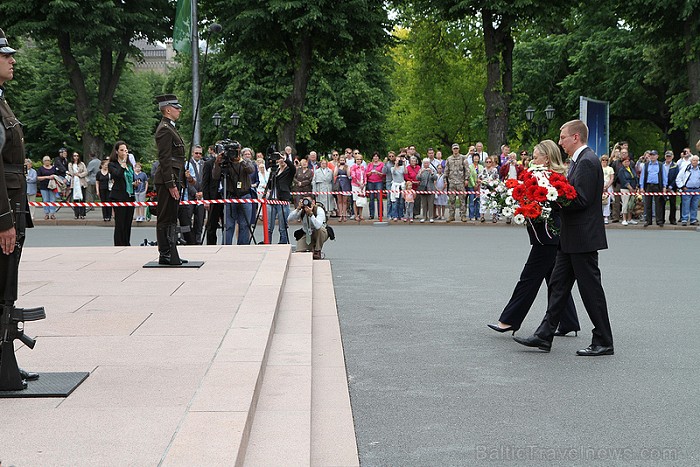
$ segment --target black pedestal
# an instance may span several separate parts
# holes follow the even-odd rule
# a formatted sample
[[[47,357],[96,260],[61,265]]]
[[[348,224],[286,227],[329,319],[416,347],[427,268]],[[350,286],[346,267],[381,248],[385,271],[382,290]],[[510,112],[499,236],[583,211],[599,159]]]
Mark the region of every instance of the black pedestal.
[[[197,268],[201,267],[204,263],[204,261],[193,261],[189,260],[188,263],[184,263],[180,265],[162,265],[157,261],[152,261],[147,263],[143,265],[143,268]]]
[[[63,372],[59,373],[41,373],[38,380],[27,382],[27,388],[23,390],[9,391],[0,391],[0,398],[29,398],[52,397],[67,397],[89,376],[89,372]]]

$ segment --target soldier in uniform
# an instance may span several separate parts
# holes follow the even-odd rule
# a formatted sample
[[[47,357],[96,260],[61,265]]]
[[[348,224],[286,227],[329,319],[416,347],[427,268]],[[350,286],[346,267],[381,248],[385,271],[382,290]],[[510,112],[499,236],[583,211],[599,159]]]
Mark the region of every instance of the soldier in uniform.
[[[451,146],[453,154],[447,158],[444,174],[447,181],[447,190],[452,191],[464,191],[467,183],[469,175],[468,162],[465,156],[460,154],[460,148],[459,144],[455,143]],[[447,222],[455,221],[455,199],[458,195],[460,201],[461,221],[467,222],[468,208],[465,194],[460,195],[450,194],[448,197],[449,213]]]
[[[183,171],[185,163],[185,145],[175,126],[175,122],[180,116],[182,107],[175,95],[168,94],[155,97],[163,117],[156,130],[155,137],[158,154],[158,164],[154,177],[158,200],[157,215],[157,239],[159,254],[159,264],[179,266],[187,261],[179,257],[177,250],[177,233],[178,209]]]
[[[4,32],[0,28],[0,178],[0,279],[0,298],[3,304],[13,305],[16,300],[19,262],[19,258],[13,261],[10,256],[18,246],[20,250],[24,242],[24,226],[15,226],[14,208],[18,205],[27,212],[21,222],[26,222],[26,227],[34,227],[29,215],[26,194],[26,179],[24,161],[25,155],[22,125],[17,119],[5,99],[4,83],[13,78],[16,50],[10,47]],[[21,378],[25,380],[35,380],[40,376],[35,373],[29,373],[20,369]]]

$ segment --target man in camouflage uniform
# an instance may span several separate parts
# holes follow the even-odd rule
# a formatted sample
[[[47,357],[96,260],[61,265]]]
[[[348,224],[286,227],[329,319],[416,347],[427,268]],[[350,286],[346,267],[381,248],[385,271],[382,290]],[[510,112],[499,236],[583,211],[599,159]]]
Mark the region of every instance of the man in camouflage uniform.
[[[468,163],[466,157],[460,154],[460,145],[455,142],[452,146],[452,155],[447,158],[445,169],[445,177],[447,180],[447,190],[452,191],[464,191],[468,180]],[[455,198],[459,196],[461,215],[461,221],[466,223],[467,219],[468,211],[466,200],[466,195],[462,194],[460,195],[450,194],[448,197],[449,212],[447,222],[455,221]]]

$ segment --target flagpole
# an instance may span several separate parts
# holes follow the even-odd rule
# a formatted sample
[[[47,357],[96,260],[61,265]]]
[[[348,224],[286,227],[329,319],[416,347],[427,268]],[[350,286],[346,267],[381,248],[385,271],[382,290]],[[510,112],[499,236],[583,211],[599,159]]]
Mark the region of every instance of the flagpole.
[[[197,0],[191,0],[191,38],[192,66],[192,88],[193,120],[193,138],[192,145],[200,145],[201,138],[200,125],[201,120],[199,113],[195,110],[199,108],[200,89],[199,66],[199,54],[197,8]]]

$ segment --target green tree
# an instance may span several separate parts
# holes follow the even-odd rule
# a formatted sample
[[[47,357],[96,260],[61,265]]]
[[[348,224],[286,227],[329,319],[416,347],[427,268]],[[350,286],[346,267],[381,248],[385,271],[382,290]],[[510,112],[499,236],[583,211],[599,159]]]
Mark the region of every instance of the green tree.
[[[304,152],[309,149],[324,151],[334,147],[351,146],[367,150],[380,150],[385,148],[383,129],[392,94],[388,82],[390,62],[381,48],[359,52],[355,56],[343,55],[327,59],[319,58],[310,78],[306,100],[296,138],[298,152]],[[285,51],[270,51],[257,54],[220,52],[211,54],[202,70],[204,74],[200,115],[202,120],[202,142],[212,142],[226,135],[263,152],[272,143],[277,141],[279,117],[279,106],[289,91],[290,85],[284,78],[286,72]],[[189,59],[180,59],[183,65],[169,74],[167,87],[184,97],[185,105],[181,119],[181,130],[186,139],[191,135],[190,69]],[[210,118],[216,111],[222,116],[222,124],[217,132]],[[233,129],[228,118],[234,111],[240,115],[240,126]]]
[[[119,128],[119,118],[112,113],[115,93],[130,56],[138,56],[140,51],[130,43],[137,38],[147,38],[153,40],[162,40],[171,32],[171,22],[169,18],[174,12],[174,6],[167,0],[125,0],[121,1],[91,0],[59,0],[48,2],[40,0],[26,0],[19,2],[0,2],[0,14],[6,32],[11,35],[26,34],[40,43],[56,45],[74,97],[75,118],[78,129],[77,136],[83,145],[83,153],[103,154],[104,144]],[[81,55],[94,57],[97,61],[99,72],[94,75],[87,73]]]
[[[637,30],[649,47],[646,55],[650,68],[647,78],[649,82],[655,81],[665,84],[668,91],[665,102],[668,107],[671,132],[662,127],[668,134],[675,152],[685,146],[689,138],[690,142],[694,143],[700,140],[700,0],[632,0],[625,2],[616,2],[616,11]]]
[[[248,57],[256,55],[261,58],[278,57],[278,51],[284,51],[284,61],[269,66],[264,71],[284,71],[273,76],[286,87],[283,100],[276,102],[276,108],[268,115],[273,120],[278,144],[296,146],[298,130],[305,134],[303,117],[307,94],[315,65],[339,56],[348,56],[383,45],[388,38],[384,29],[387,23],[387,15],[382,3],[363,0],[348,0],[340,2],[325,0],[309,0],[304,2],[293,0],[206,0],[203,6],[208,15],[222,24],[224,28],[224,51],[228,54],[244,53]]]
[[[513,51],[515,44],[515,34],[519,24],[527,24],[535,20],[542,22],[551,22],[552,18],[568,11],[568,7],[556,2],[544,0],[405,0],[397,3],[412,5],[420,12],[441,16],[446,19],[459,20],[470,18],[477,18],[483,30],[483,37],[486,62],[486,74],[487,82],[484,91],[485,107],[488,130],[488,148],[490,152],[496,151],[499,146],[508,140],[510,105],[513,89]],[[557,15],[550,14],[556,8]]]
[[[394,148],[419,143],[424,146],[448,146],[454,142],[474,142],[486,135],[483,91],[486,84],[484,61],[483,40],[476,21],[443,21],[429,17],[417,17],[404,22],[409,29],[398,29],[394,32],[398,40],[392,51],[392,56],[395,62],[392,83],[397,98],[388,117],[388,138]]]
[[[18,56],[16,79],[9,83],[16,102],[16,110],[25,125],[25,136],[28,155],[35,160],[45,155],[55,155],[58,148],[64,144],[72,148],[79,148],[82,134],[74,109],[74,93],[63,74],[63,66],[56,46],[32,41],[32,45],[22,47]],[[136,74],[129,65],[125,70],[115,92],[108,125],[101,132],[107,145],[96,155],[108,150],[117,139],[125,139],[138,159],[150,159],[154,151],[153,131],[158,121],[158,112],[152,101],[153,96],[162,91],[164,77],[151,72]],[[94,56],[75,53],[91,83],[97,75],[99,65]]]

